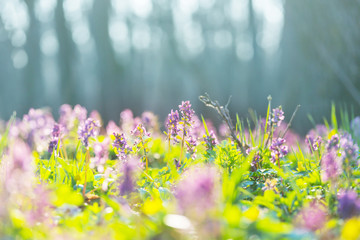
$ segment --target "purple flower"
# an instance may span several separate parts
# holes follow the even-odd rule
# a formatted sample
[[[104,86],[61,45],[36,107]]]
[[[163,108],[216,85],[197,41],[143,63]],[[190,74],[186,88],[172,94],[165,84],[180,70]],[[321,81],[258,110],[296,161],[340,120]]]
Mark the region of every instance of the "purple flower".
[[[51,139],[49,144],[48,151],[50,153],[52,153],[54,149],[57,149],[58,141],[59,143],[60,131],[60,125],[56,123],[53,128],[51,135]]]
[[[310,153],[314,153],[312,152],[319,150],[321,146],[322,141],[322,137],[321,136],[317,136],[316,138],[312,135],[307,135],[305,141],[308,146]]]
[[[227,137],[230,133],[229,127],[225,124],[223,123],[219,125],[219,130],[220,136],[225,137]]]
[[[111,135],[115,132],[120,132],[120,128],[118,127],[114,121],[109,121],[107,127],[106,126],[106,131],[107,135]]]
[[[104,172],[104,166],[108,157],[108,151],[109,139],[106,139],[102,142],[96,142],[93,147],[95,155],[95,157],[91,159],[90,167],[92,168],[97,167],[98,172],[100,173]]]
[[[261,159],[261,155],[258,153],[256,153],[253,158],[252,162],[250,163],[251,171],[255,172],[258,168],[259,163]],[[247,154],[249,154],[248,152]]]
[[[177,187],[175,195],[178,200],[179,208],[186,213],[195,215],[202,214],[207,210],[214,206],[218,196],[218,193],[216,188],[217,178],[217,173],[215,169],[211,168],[197,168],[186,171],[183,177],[180,181]]]
[[[342,163],[341,159],[337,157],[337,155],[336,151],[332,150],[323,155],[323,156],[321,160],[321,177],[323,182],[329,181],[329,180],[333,181],[337,179],[337,178],[342,172]]]
[[[61,126],[67,131],[71,130],[74,126],[73,120],[74,121],[72,106],[71,108],[71,106],[67,104],[62,104],[59,110],[59,114],[60,116],[58,121]]]
[[[348,190],[340,193],[338,197],[338,210],[339,216],[343,219],[347,219],[356,216],[360,215],[360,200],[356,192],[352,190]]]
[[[356,160],[359,153],[359,148],[356,143],[354,143],[350,134],[349,133],[345,133],[341,136],[340,143],[340,150],[341,156],[343,160],[348,159],[351,161],[352,161]]]
[[[96,121],[91,118],[89,118],[79,126],[78,133],[79,138],[82,142],[85,147],[88,147],[88,142],[90,137],[98,136],[100,124]]]
[[[143,112],[141,116],[141,120],[144,125],[149,129],[155,129],[155,131],[158,127],[158,119],[156,115],[154,113],[150,112]]]
[[[115,139],[112,145],[114,147],[117,149],[119,159],[121,160],[125,160],[127,155],[131,150],[131,147],[129,147],[125,138],[124,134],[113,133]]]
[[[182,103],[183,104],[179,105],[180,112],[182,116],[182,121],[187,124],[190,124],[192,122],[192,118],[195,112],[194,111],[191,107],[190,101],[182,101]]]
[[[119,179],[119,192],[120,196],[123,196],[135,191],[135,174],[137,170],[138,159],[129,159],[129,161],[123,162],[121,165],[120,171],[122,175]]]
[[[41,152],[47,149],[51,132],[55,121],[54,120],[51,113],[46,110],[42,109],[30,109],[28,114],[24,115],[22,123],[20,127],[21,129],[20,135],[25,139],[30,148],[34,148],[38,151]]]
[[[51,207],[50,196],[50,192],[42,185],[37,185],[34,190],[33,197],[31,200],[32,207],[28,214],[27,219],[29,222],[31,226],[35,226],[37,223],[42,222],[46,224],[50,216],[49,212]]]
[[[87,112],[86,108],[85,108],[80,105],[75,105],[74,107],[73,114],[76,120],[77,119],[80,123],[86,120],[87,116]]]
[[[281,122],[283,121],[285,117],[284,116],[284,112],[282,111],[282,107],[280,106],[277,108],[273,109],[272,117],[271,121],[278,126],[280,126]]]
[[[150,133],[147,132],[144,126],[141,123],[137,125],[131,132],[132,135],[139,137],[143,137],[145,136],[150,137]]]
[[[217,143],[217,140],[215,135],[213,131],[210,131],[209,135],[206,135],[205,134],[204,139],[206,146],[207,150],[213,150],[213,149]]]
[[[197,145],[196,137],[194,137],[191,135],[189,135],[186,140],[185,143],[186,143],[187,151],[194,159],[195,157],[196,150],[195,148]]]
[[[271,145],[269,149],[271,150],[271,160],[273,163],[277,163],[276,162],[279,158],[283,157],[288,154],[288,148],[286,145],[282,145],[286,142],[286,140],[282,138],[278,138],[273,140]]]
[[[5,170],[4,179],[5,187],[8,193],[25,193],[31,189],[34,177],[34,172],[32,155],[29,146],[22,141],[17,139],[13,144],[9,146],[8,155],[2,161],[7,162],[2,166],[5,166]]]
[[[339,138],[338,134],[334,134],[330,139],[330,141],[329,139],[326,147],[327,151],[330,151],[331,149],[338,150],[339,146]]]
[[[120,124],[122,131],[128,133],[133,129],[134,125],[134,117],[132,111],[130,109],[126,109],[120,113],[120,120],[121,126]]]
[[[309,206],[302,209],[297,216],[297,222],[299,226],[300,227],[306,229],[306,230],[315,231],[322,228],[325,225],[326,221],[327,214],[325,208],[321,205],[315,202],[312,202]]]
[[[170,114],[169,112],[169,114],[167,120],[165,124],[168,130],[168,134],[176,141],[176,136],[177,136],[179,132],[178,125],[179,120],[180,120],[178,111],[176,109],[175,113],[172,109]]]

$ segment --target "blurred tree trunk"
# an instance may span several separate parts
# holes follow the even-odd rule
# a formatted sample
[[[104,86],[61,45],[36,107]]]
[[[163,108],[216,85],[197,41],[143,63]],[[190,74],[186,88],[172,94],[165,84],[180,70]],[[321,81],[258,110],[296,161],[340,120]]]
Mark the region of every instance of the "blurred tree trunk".
[[[285,13],[283,34],[281,45],[282,49],[281,66],[281,80],[279,86],[284,89],[282,102],[286,103],[285,112],[291,112],[295,105],[302,104],[302,113],[309,113],[315,116],[315,121],[321,122],[323,116],[330,118],[330,101],[351,103],[359,99],[358,94],[360,71],[359,72],[360,52],[358,46],[360,40],[359,21],[360,3],[346,1],[342,2],[334,1],[325,2],[319,1],[305,0],[301,2],[295,1],[286,1],[284,8]],[[298,114],[293,124],[298,126],[299,132],[312,127],[305,114]],[[359,112],[359,105],[355,110]]]
[[[44,86],[41,71],[41,64],[42,58],[39,43],[40,45],[40,24],[35,15],[35,1],[31,0],[24,0],[28,10],[29,22],[29,27],[27,33],[27,39],[26,43],[25,48],[28,58],[28,62],[25,68],[24,73],[25,73],[24,80],[25,91],[24,112],[27,112],[29,108],[34,107],[39,107],[42,102],[43,104]]]
[[[95,45],[97,56],[98,69],[99,73],[98,78],[100,82],[100,103],[97,108],[102,114],[104,116],[109,119],[118,119],[118,112],[114,109],[117,109],[120,103],[121,95],[128,90],[126,89],[120,88],[120,77],[121,69],[118,63],[117,63],[111,40],[109,34],[109,13],[111,4],[111,0],[94,0],[92,10],[90,16],[90,26],[95,43]]]
[[[60,93],[62,103],[76,104],[76,79],[72,76],[74,76],[74,66],[76,54],[75,53],[76,48],[75,47],[69,30],[67,24],[64,14],[64,10],[63,5],[64,0],[57,0],[57,3],[55,11],[55,26],[57,37],[59,43],[58,64],[59,65],[60,83],[61,95]]]
[[[263,62],[263,55],[261,49],[258,44],[257,40],[257,36],[259,31],[258,26],[258,20],[254,8],[253,4],[253,0],[248,0],[249,24],[249,29],[251,37],[251,41],[253,52],[253,56],[252,61],[250,64],[249,92],[248,97],[249,95],[249,103],[258,111],[263,112],[266,108],[266,104],[263,104],[262,99],[266,97],[264,92],[263,71],[264,71]]]

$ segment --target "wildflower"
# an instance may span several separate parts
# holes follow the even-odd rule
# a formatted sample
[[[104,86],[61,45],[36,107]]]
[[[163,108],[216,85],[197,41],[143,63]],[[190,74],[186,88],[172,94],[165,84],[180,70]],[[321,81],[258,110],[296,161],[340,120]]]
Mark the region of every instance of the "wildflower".
[[[297,216],[296,221],[297,219],[297,225],[302,228],[307,229],[305,230],[315,231],[322,228],[325,224],[326,222],[326,218],[327,214],[325,208],[321,205],[315,202],[312,202],[309,206],[302,209]]]
[[[340,193],[338,197],[338,212],[339,216],[343,219],[347,219],[360,215],[360,200],[356,192],[352,190],[348,190]]]
[[[283,121],[285,117],[284,116],[284,111],[283,113],[282,108],[280,105],[280,107],[273,109],[272,117],[271,121],[278,126],[280,126],[281,122]]]
[[[183,104],[179,105],[180,112],[182,116],[182,121],[183,119],[184,123],[190,124],[192,122],[192,118],[195,112],[194,111],[191,107],[190,101],[182,101],[182,103]]]
[[[10,147],[8,151],[8,156],[6,157],[2,167],[5,167],[4,180],[5,185],[7,192],[12,193],[20,193],[20,192],[24,193],[31,189],[32,189],[32,185],[34,176],[32,155],[30,147],[21,140],[16,140]]]
[[[327,151],[330,151],[331,149],[338,150],[339,146],[339,138],[338,134],[334,134],[330,139],[330,141],[329,139],[326,147]]]
[[[194,159],[196,151],[195,146],[196,148],[197,144],[196,138],[191,135],[190,134],[187,138],[187,140],[185,141],[187,149],[187,151]]]
[[[155,131],[158,127],[158,119],[156,115],[153,114],[155,113],[149,112],[143,112],[141,116],[141,122],[149,129],[155,129]]]
[[[60,131],[60,125],[58,124],[54,124],[54,125],[51,135],[51,139],[49,144],[48,151],[50,153],[52,153],[54,149],[57,149],[58,141],[59,143]]]
[[[93,110],[90,114],[90,118],[91,118],[98,122],[102,125],[102,120],[101,116],[99,112],[95,110]]]
[[[22,123],[20,135],[25,139],[30,148],[35,148],[37,151],[42,152],[48,148],[49,138],[55,121],[52,116],[47,110],[41,109],[30,109],[28,114],[24,115]]]
[[[108,143],[109,145],[108,139],[105,139],[103,142],[99,142],[95,143],[93,147],[94,149],[95,157],[91,160],[90,167],[93,168],[96,166],[99,173],[102,173],[104,170],[104,166],[108,157]]]
[[[126,195],[134,191],[135,189],[135,175],[137,168],[137,159],[129,159],[129,161],[123,162],[121,166],[120,173],[121,171],[122,175],[119,180],[119,194],[122,196]]]
[[[282,145],[286,142],[286,140],[282,138],[278,138],[273,140],[271,145],[269,149],[271,150],[271,160],[273,163],[277,163],[276,162],[279,158],[283,157],[288,154],[288,148],[286,145]]]
[[[111,135],[115,132],[120,132],[120,128],[118,127],[114,121],[109,121],[107,127],[106,126],[106,131],[107,135]]]
[[[207,210],[214,206],[215,203],[218,196],[216,186],[217,178],[217,174],[214,168],[196,168],[187,171],[182,179],[177,186],[175,195],[178,200],[179,207],[183,211],[190,214],[203,214]]]
[[[168,116],[167,120],[165,124],[168,130],[169,137],[174,139],[174,141],[178,141],[176,139],[176,137],[178,134],[179,133],[178,124],[180,117],[179,119],[179,114],[177,110],[174,112],[172,109],[170,113]]]
[[[225,137],[227,137],[230,133],[229,127],[225,124],[223,123],[219,125],[219,130],[220,136]]]
[[[141,123],[137,125],[131,132],[131,134],[138,137],[142,137],[146,136],[150,137],[150,133],[147,132],[144,126]]]
[[[119,159],[124,161],[127,155],[131,150],[131,147],[128,146],[127,142],[123,133],[121,134],[116,133],[114,132],[113,134],[115,138],[115,139],[112,145],[114,147],[117,149]]]
[[[324,155],[321,160],[321,177],[323,182],[330,181],[328,180],[334,181],[342,172],[342,163],[340,158],[338,158],[336,153],[333,149]]]
[[[308,147],[310,151],[310,153],[314,153],[312,152],[319,150],[321,146],[322,141],[322,137],[321,136],[317,136],[315,139],[315,137],[311,135],[307,135],[305,141],[308,146]]]
[[[209,135],[205,135],[204,138],[204,139],[206,146],[207,150],[213,150],[213,149],[217,143],[217,140],[215,135],[213,131],[210,131]]]
[[[85,147],[88,147],[88,142],[90,137],[98,136],[100,124],[96,121],[91,118],[89,118],[79,126],[78,132],[79,138],[82,142]]]
[[[277,180],[275,179],[266,179],[265,184],[264,182],[264,187],[262,189],[263,191],[270,190],[274,191],[275,193],[279,193],[279,191],[276,186],[277,182]]]
[[[78,120],[80,123],[86,120],[87,116],[87,112],[86,108],[85,108],[80,105],[75,105],[74,108],[73,112],[74,118]]]
[[[122,131],[123,131],[127,133],[131,131],[133,129],[134,125],[134,119],[132,111],[130,109],[126,109],[120,113],[120,120],[121,126],[120,124]]]
[[[340,143],[340,148],[341,156],[343,160],[347,159],[352,160],[356,160],[358,155],[359,149],[359,148],[356,143],[354,143],[350,134],[349,133],[345,133],[341,136]]]
[[[32,208],[29,212],[27,218],[31,225],[33,226],[40,222],[47,223],[46,220],[48,220],[48,213],[51,207],[50,198],[50,192],[42,185],[37,185],[33,191],[33,196],[31,200]]]
[[[73,111],[71,106],[67,104],[62,104],[59,110],[59,114],[60,116],[58,121],[65,131],[70,131],[74,126],[74,120]]]
[[[255,172],[258,168],[259,163],[261,158],[261,155],[258,153],[257,152],[253,158],[252,162],[250,163],[251,171]],[[249,154],[248,152],[247,155]]]

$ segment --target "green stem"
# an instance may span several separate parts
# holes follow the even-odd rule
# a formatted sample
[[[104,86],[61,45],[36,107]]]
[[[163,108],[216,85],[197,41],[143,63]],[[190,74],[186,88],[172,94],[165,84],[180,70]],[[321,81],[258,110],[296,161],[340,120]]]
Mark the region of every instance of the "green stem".
[[[142,136],[140,136],[140,140],[142,144],[144,152],[144,155],[146,163],[146,172],[148,172],[148,161],[146,149],[144,144]]]
[[[183,135],[182,140],[181,149],[179,161],[179,163],[180,165],[182,160],[183,154],[184,145],[185,139],[186,127],[185,120],[184,122]]]
[[[89,162],[89,157],[90,157],[89,153],[89,149],[88,148],[85,156],[85,174],[84,178],[85,180],[83,188],[83,197],[85,197],[87,182],[87,173]]]

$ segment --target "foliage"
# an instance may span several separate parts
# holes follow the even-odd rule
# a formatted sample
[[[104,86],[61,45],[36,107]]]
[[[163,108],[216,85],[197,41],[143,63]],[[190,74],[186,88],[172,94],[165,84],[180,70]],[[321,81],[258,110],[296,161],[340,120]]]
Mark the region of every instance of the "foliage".
[[[119,126],[111,122],[105,127],[94,124],[89,128],[84,127],[85,123],[101,123],[98,113],[87,118],[86,110],[80,107],[61,106],[68,112],[61,111],[57,122],[44,110],[32,110],[22,119],[10,120],[7,129],[1,133],[1,165],[0,196],[2,203],[0,207],[0,237],[6,239],[183,239],[325,239],[333,238],[354,239],[360,238],[359,157],[359,119],[350,121],[348,115],[342,111],[340,120],[336,118],[334,106],[331,122],[312,129],[304,141],[287,128],[281,107],[271,110],[270,102],[266,119],[254,117],[254,127],[246,129],[239,118],[231,136],[221,136],[207,120],[200,121],[194,113],[189,103],[185,102],[192,117],[178,122],[171,113],[167,122],[167,133],[163,134],[153,113],[142,119],[135,117],[127,110],[121,113],[122,118]],[[247,148],[243,152],[238,143]]]

